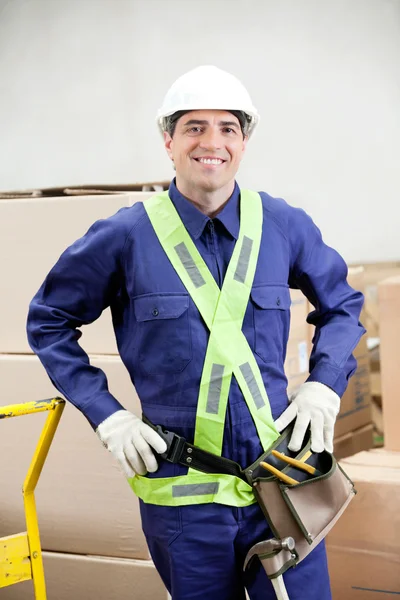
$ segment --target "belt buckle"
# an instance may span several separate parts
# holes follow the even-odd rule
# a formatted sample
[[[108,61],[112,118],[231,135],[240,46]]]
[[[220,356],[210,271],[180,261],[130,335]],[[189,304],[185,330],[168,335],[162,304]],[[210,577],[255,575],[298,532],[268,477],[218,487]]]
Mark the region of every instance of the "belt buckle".
[[[184,438],[174,433],[164,429],[159,424],[156,427],[157,432],[164,440],[167,444],[167,450],[163,453],[159,454],[160,457],[172,463],[178,463],[184,446],[186,442]]]

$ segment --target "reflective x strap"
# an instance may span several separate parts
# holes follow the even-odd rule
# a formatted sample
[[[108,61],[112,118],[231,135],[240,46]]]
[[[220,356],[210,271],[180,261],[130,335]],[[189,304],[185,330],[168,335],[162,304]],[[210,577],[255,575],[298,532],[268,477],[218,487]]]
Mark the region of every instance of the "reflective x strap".
[[[254,420],[260,440],[265,450],[279,435],[274,425],[268,398],[256,360],[241,330],[256,267],[261,238],[262,218],[262,204],[258,193],[242,190],[241,195],[241,216],[240,233],[224,281],[221,292],[207,266],[193,243],[166,191],[145,201],[144,205],[160,242],[183,283],[187,289],[210,330],[210,337],[201,380],[196,420],[195,445],[214,454],[221,455],[224,421],[232,374],[234,373]]]

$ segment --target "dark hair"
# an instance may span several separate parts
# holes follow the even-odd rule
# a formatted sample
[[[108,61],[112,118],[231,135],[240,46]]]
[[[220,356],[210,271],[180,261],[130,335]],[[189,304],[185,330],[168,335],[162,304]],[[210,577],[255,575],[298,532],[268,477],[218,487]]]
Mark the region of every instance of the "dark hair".
[[[185,110],[187,111],[178,111],[171,115],[166,118],[165,130],[172,138],[175,132],[176,126],[179,119],[185,114],[192,111]],[[250,123],[250,118],[246,113],[242,111],[232,110],[227,110],[237,118],[240,124],[241,130],[244,138],[247,134]]]
[[[173,114],[167,117],[166,116],[165,122],[166,120],[165,131],[172,137],[173,137],[175,130],[177,122],[182,116],[191,111],[178,111]]]

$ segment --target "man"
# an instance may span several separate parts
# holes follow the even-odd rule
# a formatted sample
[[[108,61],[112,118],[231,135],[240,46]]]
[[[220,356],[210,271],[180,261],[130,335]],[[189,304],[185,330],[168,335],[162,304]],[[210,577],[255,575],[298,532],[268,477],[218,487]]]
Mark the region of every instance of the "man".
[[[27,336],[57,389],[85,415],[101,440],[118,461],[140,499],[143,528],[154,563],[173,599],[244,600],[245,587],[252,600],[270,600],[276,595],[258,560],[243,574],[243,561],[251,545],[273,536],[260,508],[243,490],[230,488],[234,477],[205,474],[158,456],[168,449],[164,438],[151,426],[129,412],[109,393],[104,373],[92,367],[78,343],[78,327],[94,321],[110,305],[120,355],[131,376],[148,420],[200,447],[245,466],[251,465],[283,428],[296,418],[290,449],[300,450],[305,432],[310,424],[313,452],[332,451],[333,429],[341,397],[356,366],[352,352],[365,330],[358,321],[363,297],[346,283],[347,269],[341,257],[324,243],[318,229],[305,212],[265,193],[241,192],[234,178],[259,117],[246,90],[234,76],[207,65],[184,75],[173,84],[157,117],[166,149],[177,174],[165,196],[120,210],[115,216],[99,221],[61,256],[30,305]],[[288,404],[283,367],[290,320],[290,288],[301,289],[315,307],[308,320],[316,326],[309,377]],[[291,600],[327,600],[331,598],[324,542],[295,568],[285,572],[285,584]]]

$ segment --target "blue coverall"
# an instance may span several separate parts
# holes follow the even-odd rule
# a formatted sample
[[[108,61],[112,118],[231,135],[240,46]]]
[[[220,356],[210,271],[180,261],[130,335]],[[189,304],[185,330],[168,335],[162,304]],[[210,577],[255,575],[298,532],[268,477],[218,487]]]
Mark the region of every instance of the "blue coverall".
[[[106,307],[111,307],[118,350],[141,400],[143,411],[152,422],[160,424],[193,442],[198,392],[209,334],[207,327],[159,243],[142,204],[137,203],[95,223],[86,234],[63,253],[31,302],[27,326],[29,343],[42,362],[55,387],[85,415],[94,429],[106,418],[123,407],[109,392],[104,373],[91,365],[79,342],[81,326],[95,321]],[[268,394],[274,419],[280,415],[288,404],[284,363],[290,320],[290,288],[300,288],[316,308],[307,318],[316,328],[308,381],[324,382],[341,397],[356,366],[352,352],[365,330],[358,321],[364,297],[348,285],[346,264],[338,253],[324,243],[319,230],[306,213],[262,192],[263,226],[261,246],[252,290],[243,325],[243,331],[258,363]],[[272,535],[257,504],[240,509],[216,504],[169,507],[141,503],[142,524],[154,563],[174,600],[243,600],[245,585],[252,600],[276,600],[271,584],[257,559],[246,573],[242,572],[244,558],[250,546]],[[237,183],[231,198],[216,218],[210,219],[182,196],[172,181],[169,194],[184,224],[220,288],[239,232],[239,188]],[[236,382],[233,377],[228,402],[222,455],[246,467],[259,457],[262,450],[250,413]],[[301,564],[285,573],[285,583],[291,600],[329,600],[331,596],[324,543],[321,543]],[[186,474],[185,467],[161,461],[157,472],[148,476],[159,477]]]

